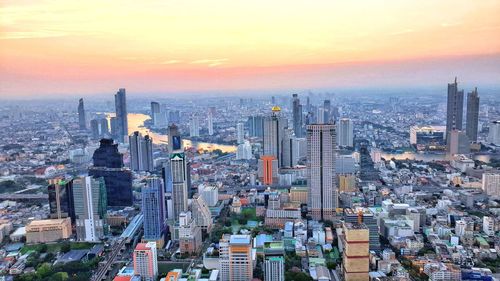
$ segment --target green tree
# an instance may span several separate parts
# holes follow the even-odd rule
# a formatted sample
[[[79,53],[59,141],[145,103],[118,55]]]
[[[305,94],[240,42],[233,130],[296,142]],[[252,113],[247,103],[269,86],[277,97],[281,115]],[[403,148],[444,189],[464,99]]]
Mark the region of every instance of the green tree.
[[[285,274],[285,280],[288,281],[311,281],[313,280],[312,277],[307,274],[303,272],[299,272],[287,271]]]
[[[69,242],[63,242],[61,246],[61,251],[62,253],[66,253],[70,251],[71,250],[71,246]]]

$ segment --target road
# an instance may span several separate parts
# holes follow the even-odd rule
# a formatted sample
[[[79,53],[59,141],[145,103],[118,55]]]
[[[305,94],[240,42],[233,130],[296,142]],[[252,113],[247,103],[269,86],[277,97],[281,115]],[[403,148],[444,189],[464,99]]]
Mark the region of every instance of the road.
[[[111,252],[106,257],[105,263],[100,263],[98,269],[95,271],[90,280],[93,281],[100,281],[105,278],[106,275],[108,271],[115,261],[121,250],[126,243],[127,239],[122,239],[112,247]]]

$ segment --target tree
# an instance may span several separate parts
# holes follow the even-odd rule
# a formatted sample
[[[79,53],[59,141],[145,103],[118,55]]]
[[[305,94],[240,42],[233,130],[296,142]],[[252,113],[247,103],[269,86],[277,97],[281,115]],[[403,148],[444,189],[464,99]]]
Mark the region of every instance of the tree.
[[[337,264],[335,262],[331,261],[328,261],[326,265],[329,270],[334,270],[336,268]]]
[[[311,281],[313,280],[312,277],[307,274],[303,272],[297,272],[287,271],[285,274],[285,280],[288,281]]]
[[[71,246],[69,242],[66,242],[62,243],[61,247],[61,251],[62,253],[66,253],[70,251],[71,250]]]

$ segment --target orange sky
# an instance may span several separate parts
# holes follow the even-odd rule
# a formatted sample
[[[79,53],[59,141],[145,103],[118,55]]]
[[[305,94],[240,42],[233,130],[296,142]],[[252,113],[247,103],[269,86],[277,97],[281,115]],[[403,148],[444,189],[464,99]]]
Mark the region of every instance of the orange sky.
[[[393,0],[376,1],[300,0],[245,1],[227,0],[206,1],[200,0],[158,1],[91,0],[81,1],[59,0],[0,0],[0,96],[25,96],[41,94],[90,94],[98,92],[113,92],[120,87],[132,88],[132,92],[161,92],[245,89],[278,89],[353,86],[362,78],[392,69],[386,73],[394,78],[373,80],[373,85],[385,85],[391,82],[404,84],[406,80],[398,74],[410,76],[412,72],[400,73],[393,66],[398,63],[403,69],[413,69],[424,62],[423,77],[436,78],[437,68],[440,80],[457,75],[483,83],[497,83],[494,77],[500,73],[500,66],[488,64],[491,59],[497,60],[500,55],[500,1],[486,0],[475,1],[465,0],[415,1]],[[442,62],[459,61],[456,69],[449,69]],[[412,82],[425,83],[425,79],[413,79]],[[367,72],[360,77],[360,68]],[[336,75],[328,81],[329,74]]]

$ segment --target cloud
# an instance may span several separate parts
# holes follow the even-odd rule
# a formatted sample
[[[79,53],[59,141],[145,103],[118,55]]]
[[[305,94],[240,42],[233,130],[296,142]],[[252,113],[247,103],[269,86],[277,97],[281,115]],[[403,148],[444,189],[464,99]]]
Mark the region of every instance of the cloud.
[[[19,39],[29,39],[46,38],[61,37],[66,36],[69,34],[68,33],[61,31],[43,30],[39,30],[41,31],[8,31],[0,33],[0,40]]]
[[[213,67],[221,65],[226,63],[229,60],[226,58],[222,58],[218,59],[201,59],[189,62],[192,64],[204,64],[210,66],[208,67]]]

